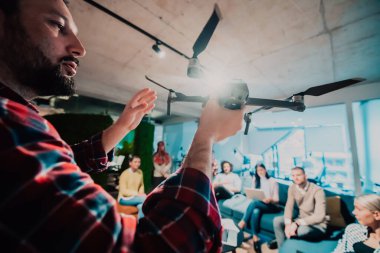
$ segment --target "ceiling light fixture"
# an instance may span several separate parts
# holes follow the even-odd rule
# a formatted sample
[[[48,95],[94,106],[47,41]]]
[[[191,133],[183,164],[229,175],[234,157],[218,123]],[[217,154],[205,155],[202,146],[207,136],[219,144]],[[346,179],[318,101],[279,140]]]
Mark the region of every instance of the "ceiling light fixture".
[[[156,52],[159,57],[160,58],[164,58],[166,54],[165,51],[161,50],[159,47],[160,43],[161,45],[160,41],[156,41],[156,42],[152,47],[152,49]]]
[[[183,53],[151,34],[139,27],[124,18],[108,9],[107,8],[92,0],[84,0],[84,1],[100,10],[114,18],[134,29],[156,42],[156,43],[152,48],[157,53],[156,49],[161,50],[159,51],[164,52],[157,46],[160,45],[164,46],[179,55],[189,60],[191,58],[190,57]],[[158,44],[157,44],[158,41],[160,43]]]

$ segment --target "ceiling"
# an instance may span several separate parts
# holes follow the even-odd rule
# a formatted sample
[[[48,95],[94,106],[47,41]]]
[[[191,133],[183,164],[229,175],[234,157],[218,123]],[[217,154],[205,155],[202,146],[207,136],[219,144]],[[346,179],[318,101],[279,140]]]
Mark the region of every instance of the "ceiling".
[[[223,80],[242,79],[248,84],[251,96],[262,98],[284,98],[313,86],[355,77],[362,77],[368,79],[364,85],[334,92],[329,103],[337,102],[333,95],[340,95],[342,100],[349,95],[353,100],[367,98],[359,96],[380,97],[380,1],[373,0],[203,0],[97,0],[95,1],[180,51],[191,57],[193,44],[212,13],[214,3],[218,4],[223,16],[207,48],[198,58],[213,76]],[[203,81],[186,77],[188,60],[163,47],[167,56],[161,60],[152,49],[153,40],[81,0],[75,0],[69,5],[79,29],[79,36],[86,48],[88,54],[82,59],[77,81],[79,94],[119,103],[125,103],[135,91],[143,87],[150,87],[158,91],[158,100],[154,115],[159,116],[165,113],[167,92],[144,79],[146,75],[175,90],[190,95],[205,95],[223,89],[222,82],[207,83]],[[177,103],[172,108],[173,115],[196,117],[200,112],[200,105]],[[315,97],[309,105],[318,104]]]

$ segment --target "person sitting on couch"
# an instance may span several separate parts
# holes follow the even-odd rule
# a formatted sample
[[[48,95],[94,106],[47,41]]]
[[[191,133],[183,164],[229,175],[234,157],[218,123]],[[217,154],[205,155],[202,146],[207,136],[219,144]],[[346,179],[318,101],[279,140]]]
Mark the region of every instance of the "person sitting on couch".
[[[240,192],[241,190],[241,180],[237,174],[233,173],[232,174],[233,167],[232,163],[231,163],[227,161],[222,161],[221,164],[222,173],[217,174],[214,179],[213,184],[214,189],[216,197],[217,200],[230,198],[236,193]]]
[[[132,206],[136,206],[139,210],[139,217],[141,217],[141,207],[146,198],[146,195],[144,191],[143,172],[139,169],[141,164],[141,159],[138,155],[133,155],[129,161],[129,168],[123,171],[119,179],[119,190],[118,201],[121,205]]]
[[[259,245],[259,239],[258,235],[259,223],[262,213],[273,213],[281,211],[277,205],[279,198],[279,187],[277,182],[272,178],[268,174],[266,168],[264,164],[257,164],[255,167],[255,174],[252,181],[252,185],[257,189],[260,189],[264,191],[265,197],[262,201],[258,200],[252,200],[243,216],[242,220],[238,224],[239,229],[244,229],[248,221],[253,232],[253,243],[256,253],[260,253],[261,249]]]
[[[380,196],[375,194],[368,194],[370,195],[365,195],[355,198],[354,205],[354,209],[353,213],[359,223],[359,224],[356,223],[348,225],[345,230],[343,237],[339,242],[333,253],[346,253],[350,252],[371,253],[380,253]]]
[[[326,210],[326,203],[325,194],[322,188],[311,182],[307,182],[307,177],[303,168],[301,167],[295,167],[291,170],[291,174],[294,184],[289,187],[288,192],[288,196],[284,212],[284,216],[279,216],[274,219],[273,224],[278,247],[281,247],[282,243],[284,242],[285,238],[296,237],[304,239],[317,239],[322,237],[325,235],[327,227]],[[298,217],[293,220],[293,213],[295,205],[298,207],[299,213]]]

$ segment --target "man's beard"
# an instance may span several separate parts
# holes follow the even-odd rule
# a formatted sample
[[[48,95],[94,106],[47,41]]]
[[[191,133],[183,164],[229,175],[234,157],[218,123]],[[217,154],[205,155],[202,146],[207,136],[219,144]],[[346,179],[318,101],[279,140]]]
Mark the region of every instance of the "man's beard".
[[[73,95],[75,92],[75,85],[73,77],[67,77],[62,74],[62,62],[67,61],[73,61],[78,63],[78,60],[71,56],[65,57],[61,59],[59,64],[54,64],[48,59],[40,48],[34,44],[17,17],[8,17],[9,22],[5,22],[5,29],[4,33],[5,37],[1,43],[0,41],[0,55],[1,59],[9,68],[15,80],[24,88],[31,90],[35,95],[40,96],[58,95],[67,96]]]

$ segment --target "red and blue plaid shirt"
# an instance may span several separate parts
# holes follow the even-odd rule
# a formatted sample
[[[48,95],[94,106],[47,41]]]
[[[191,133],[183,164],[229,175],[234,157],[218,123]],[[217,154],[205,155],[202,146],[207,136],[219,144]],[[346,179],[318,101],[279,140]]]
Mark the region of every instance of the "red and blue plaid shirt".
[[[70,148],[60,137],[52,125],[40,116],[32,105],[0,83],[0,243],[1,251],[10,252],[131,252],[221,252],[221,228],[219,212],[209,180],[203,173],[191,168],[183,169],[171,177],[149,195],[143,206],[144,216],[136,227],[136,220],[131,216],[120,216],[116,211],[114,199],[99,186],[95,184],[86,172],[106,170],[107,158],[101,143],[101,135],[97,135],[89,140]]]

